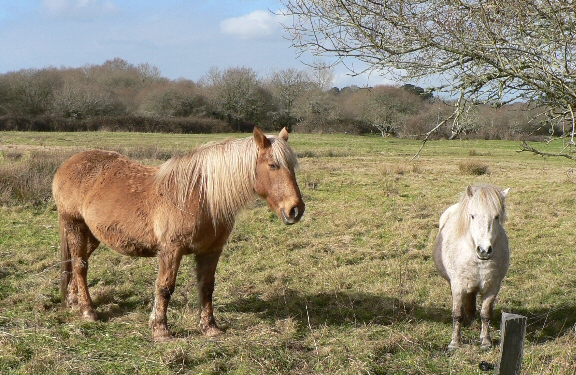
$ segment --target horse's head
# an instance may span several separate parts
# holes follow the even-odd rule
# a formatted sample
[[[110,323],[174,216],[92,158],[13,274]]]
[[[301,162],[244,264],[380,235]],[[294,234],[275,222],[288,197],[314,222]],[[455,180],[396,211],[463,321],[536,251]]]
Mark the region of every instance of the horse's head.
[[[259,151],[256,167],[256,177],[254,188],[257,194],[261,197],[266,200],[271,209],[282,219],[285,224],[293,224],[298,222],[304,213],[305,207],[295,176],[295,169],[297,166],[297,159],[295,154],[287,144],[288,136],[288,131],[284,128],[277,137],[268,138],[258,127],[254,127],[254,139]]]
[[[466,192],[468,202],[467,205],[470,223],[470,232],[476,249],[477,257],[481,260],[490,260],[493,254],[493,245],[502,231],[502,225],[505,220],[505,210],[504,201],[509,189],[501,190],[493,186],[468,186]]]

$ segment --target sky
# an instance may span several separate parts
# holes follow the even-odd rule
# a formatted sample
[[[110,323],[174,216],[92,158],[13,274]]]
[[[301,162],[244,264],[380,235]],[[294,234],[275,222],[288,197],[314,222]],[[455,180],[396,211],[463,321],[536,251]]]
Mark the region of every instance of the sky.
[[[282,2],[271,0],[0,0],[0,73],[25,69],[40,69],[48,67],[80,67],[91,64],[98,65],[114,58],[121,58],[135,65],[147,63],[158,68],[163,76],[172,79],[182,78],[197,81],[214,66],[222,70],[235,67],[249,67],[262,77],[272,72],[290,68],[305,70],[316,58],[308,54],[301,56],[292,46],[281,24],[291,22],[277,14],[282,8]],[[340,88],[351,85],[366,86],[393,83],[389,80],[375,74],[352,77],[343,65],[334,68],[335,79],[332,85]]]

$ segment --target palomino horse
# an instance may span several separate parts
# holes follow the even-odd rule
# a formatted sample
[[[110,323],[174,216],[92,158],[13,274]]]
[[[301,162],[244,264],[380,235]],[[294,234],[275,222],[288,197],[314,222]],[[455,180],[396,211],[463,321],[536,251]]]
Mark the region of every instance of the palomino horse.
[[[471,321],[475,317],[476,307],[476,297],[479,292],[482,300],[481,315],[482,325],[480,337],[482,348],[488,348],[492,345],[489,330],[489,323],[493,315],[493,305],[509,266],[509,249],[507,236],[502,224],[506,221],[505,198],[510,189],[502,190],[492,185],[481,185],[479,186],[468,186],[459,203],[452,205],[441,216],[439,224],[440,229],[434,244],[434,258],[437,270],[450,284],[452,294],[453,332],[449,349],[457,349],[460,345],[462,323]]]
[[[63,305],[77,305],[84,319],[94,321],[96,316],[87,285],[88,258],[101,242],[118,252],[129,256],[158,257],[159,266],[154,305],[150,318],[153,340],[158,341],[168,340],[171,336],[167,326],[167,307],[175,286],[176,278],[182,255],[195,254],[200,308],[200,328],[205,335],[212,336],[222,333],[214,320],[212,299],[216,267],[223,248],[232,230],[238,212],[249,203],[256,194],[265,199],[286,225],[298,222],[303,215],[305,207],[295,176],[298,161],[295,152],[287,145],[288,133],[284,128],[278,137],[268,137],[256,126],[252,137],[204,145],[183,156],[172,158],[159,167],[145,166],[114,152],[96,150],[79,153],[66,161],[56,173],[53,183],[53,193],[58,209],[61,242],[62,268],[61,292]]]

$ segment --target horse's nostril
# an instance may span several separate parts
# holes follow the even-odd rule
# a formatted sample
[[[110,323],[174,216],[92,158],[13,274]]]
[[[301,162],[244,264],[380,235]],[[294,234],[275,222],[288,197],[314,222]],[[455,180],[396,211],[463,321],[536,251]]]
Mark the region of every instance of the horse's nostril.
[[[493,249],[492,250],[492,246],[489,246],[487,250],[487,254],[491,254]]]
[[[296,218],[298,216],[298,212],[299,212],[297,207],[295,205],[289,212],[289,216],[293,218]]]

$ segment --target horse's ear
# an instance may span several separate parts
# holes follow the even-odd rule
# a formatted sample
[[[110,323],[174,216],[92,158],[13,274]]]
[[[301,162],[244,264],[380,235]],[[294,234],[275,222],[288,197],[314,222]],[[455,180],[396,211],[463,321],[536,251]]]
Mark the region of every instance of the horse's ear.
[[[508,195],[510,188],[506,188],[506,189],[502,191],[503,198],[504,197],[506,197]]]
[[[288,131],[286,127],[285,127],[280,131],[279,136],[281,138],[285,141],[288,141],[289,135]]]
[[[467,186],[466,194],[471,198],[474,194],[474,188],[470,185]]]
[[[264,133],[256,126],[254,126],[253,135],[254,133],[254,139],[256,143],[256,144],[261,150],[271,146],[270,142]]]

